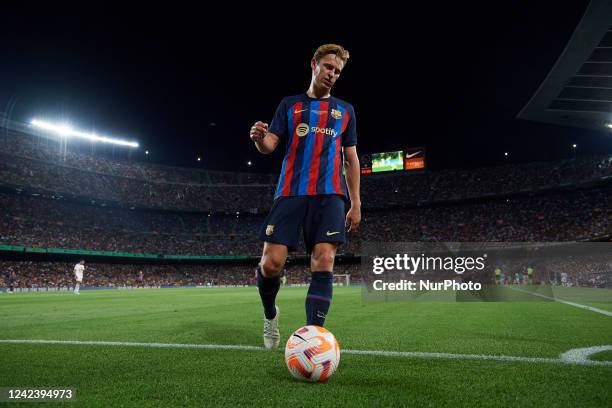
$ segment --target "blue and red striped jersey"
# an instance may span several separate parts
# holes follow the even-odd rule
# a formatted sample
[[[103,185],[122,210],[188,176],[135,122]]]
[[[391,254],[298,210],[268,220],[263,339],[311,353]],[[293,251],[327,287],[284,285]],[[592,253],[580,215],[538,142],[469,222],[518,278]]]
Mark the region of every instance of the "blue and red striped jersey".
[[[342,169],[343,163],[342,147],[357,145],[356,122],[355,113],[351,104],[334,97],[319,99],[310,98],[307,94],[285,97],[277,109],[269,130],[287,142],[287,146],[275,195],[275,199],[279,197],[330,194],[337,194],[347,197],[346,183]]]

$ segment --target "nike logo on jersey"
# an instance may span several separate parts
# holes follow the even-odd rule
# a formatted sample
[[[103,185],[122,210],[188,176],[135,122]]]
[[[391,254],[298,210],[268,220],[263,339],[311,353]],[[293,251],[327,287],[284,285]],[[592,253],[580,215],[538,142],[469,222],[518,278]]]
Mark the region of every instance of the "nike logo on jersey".
[[[333,232],[328,231],[327,230],[326,235],[329,236],[335,235],[340,233],[339,231]]]
[[[306,111],[309,109],[296,110],[298,109],[294,110],[294,114],[298,114],[302,112]]]

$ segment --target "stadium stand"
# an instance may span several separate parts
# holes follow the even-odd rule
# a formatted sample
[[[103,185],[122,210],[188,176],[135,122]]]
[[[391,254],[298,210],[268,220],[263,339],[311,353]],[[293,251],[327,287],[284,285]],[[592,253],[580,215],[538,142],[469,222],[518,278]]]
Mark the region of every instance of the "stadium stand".
[[[256,258],[262,249],[256,235],[272,202],[275,186],[275,175],[210,171],[155,165],[91,155],[77,147],[63,146],[56,141],[7,130],[0,135],[0,244],[36,248],[60,248],[78,250],[126,252],[141,254],[225,256],[246,255]],[[362,176],[363,221],[359,233],[338,251],[343,255],[359,254],[362,243],[392,241],[564,241],[609,239],[612,226],[612,155],[551,162],[512,164],[468,170],[444,170],[415,175],[403,173]],[[249,266],[208,265],[184,266],[143,265],[150,286],[171,285],[204,285],[208,282],[251,282]],[[2,262],[3,271],[18,268],[21,281],[29,286],[46,282],[43,272],[51,274],[56,285],[63,285],[66,273],[70,279],[71,264],[21,261]],[[136,267],[132,265],[106,264],[100,262],[91,266],[93,286],[128,285]],[[36,276],[36,265],[41,267],[41,276]],[[350,265],[340,267],[356,273]]]

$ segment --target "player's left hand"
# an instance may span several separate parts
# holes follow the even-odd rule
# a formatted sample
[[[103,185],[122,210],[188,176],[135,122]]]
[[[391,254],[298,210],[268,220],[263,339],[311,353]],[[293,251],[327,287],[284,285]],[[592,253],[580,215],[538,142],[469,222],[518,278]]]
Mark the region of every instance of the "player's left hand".
[[[345,225],[348,229],[347,232],[356,232],[360,223],[361,219],[361,212],[360,207],[351,206],[346,216],[346,220]]]

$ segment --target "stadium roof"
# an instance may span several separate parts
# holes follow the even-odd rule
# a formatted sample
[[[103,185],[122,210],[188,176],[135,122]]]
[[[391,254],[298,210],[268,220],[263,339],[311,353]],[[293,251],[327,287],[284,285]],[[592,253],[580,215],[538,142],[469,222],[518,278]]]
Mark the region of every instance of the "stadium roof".
[[[609,131],[607,125],[612,124],[612,0],[593,0],[589,5],[565,49],[542,84],[531,99],[518,115],[518,118],[539,122]]]

